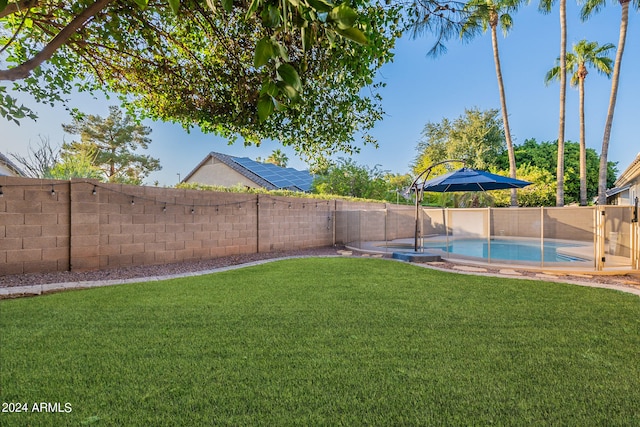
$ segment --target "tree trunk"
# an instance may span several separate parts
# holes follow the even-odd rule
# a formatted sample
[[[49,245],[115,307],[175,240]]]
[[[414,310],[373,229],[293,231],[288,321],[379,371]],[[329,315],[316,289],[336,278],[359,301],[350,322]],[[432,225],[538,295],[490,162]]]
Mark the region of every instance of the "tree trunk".
[[[516,164],[514,150],[512,141],[510,131],[504,86],[502,77],[498,46],[497,31],[497,20],[495,25],[491,24],[491,33],[494,59],[498,83],[503,121],[509,161],[509,167],[510,177],[516,179]],[[516,189],[511,189],[511,195],[510,206],[518,206]]]
[[[564,144],[565,122],[566,88],[566,28],[566,0],[560,0],[560,21],[561,35],[560,58],[560,98],[559,121],[557,164],[556,179],[557,177],[556,206],[564,206]]]
[[[620,0],[622,11],[620,27],[619,41],[614,66],[610,98],[601,151],[599,173],[598,196],[598,205],[606,205],[607,174],[608,168],[608,150],[614,113],[617,96],[621,63],[625,45],[628,21],[629,0]]]
[[[586,168],[586,146],[585,125],[584,102],[584,87],[586,72],[586,68],[584,64],[580,64],[579,77],[579,102],[580,136],[579,164],[580,182],[580,206],[587,206],[587,191]]]

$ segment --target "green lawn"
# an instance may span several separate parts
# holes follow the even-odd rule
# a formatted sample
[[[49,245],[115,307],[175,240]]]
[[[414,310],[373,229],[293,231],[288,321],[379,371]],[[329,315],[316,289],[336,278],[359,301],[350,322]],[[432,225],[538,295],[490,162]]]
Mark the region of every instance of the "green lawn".
[[[316,258],[283,261],[207,276],[66,292],[33,298],[0,301],[0,395],[2,402],[26,402],[30,413],[0,413],[0,425],[196,426],[201,425],[506,425],[640,425],[640,297],[615,291],[541,282],[456,275],[378,259]],[[32,405],[41,402],[69,404],[70,413],[33,413]]]

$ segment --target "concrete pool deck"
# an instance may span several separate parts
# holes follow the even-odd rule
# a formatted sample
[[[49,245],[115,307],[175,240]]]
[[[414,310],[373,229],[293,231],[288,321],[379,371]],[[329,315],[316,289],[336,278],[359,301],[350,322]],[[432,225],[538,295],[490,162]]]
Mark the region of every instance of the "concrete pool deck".
[[[456,263],[463,263],[484,266],[502,266],[506,268],[517,268],[533,270],[551,270],[561,272],[579,272],[593,274],[626,274],[632,271],[630,258],[608,254],[606,258],[605,269],[601,271],[596,270],[594,264],[594,249],[592,244],[588,243],[548,239],[549,241],[567,243],[567,247],[557,247],[557,253],[568,257],[580,259],[585,261],[559,262],[547,262],[543,263],[532,261],[518,261],[488,260],[484,258],[461,255],[452,255],[440,249],[428,247],[423,250],[431,256],[439,256],[444,260]],[[346,245],[350,249],[366,253],[391,255],[397,253],[419,254],[421,251],[415,252],[415,244],[414,237],[387,241],[365,241],[352,246]],[[423,238],[422,240],[436,244],[446,244],[446,238],[441,236]],[[497,236],[501,241],[509,239],[502,236]],[[399,259],[407,258],[397,255]],[[530,239],[534,243],[538,239]],[[416,261],[420,263],[429,261]]]

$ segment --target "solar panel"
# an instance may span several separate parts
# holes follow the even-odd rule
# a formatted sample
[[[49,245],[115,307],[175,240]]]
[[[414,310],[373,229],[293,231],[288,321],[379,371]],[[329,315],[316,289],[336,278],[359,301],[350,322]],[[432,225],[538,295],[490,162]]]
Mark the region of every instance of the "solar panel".
[[[313,178],[308,171],[300,171],[293,168],[284,168],[268,163],[260,163],[245,157],[240,158],[232,157],[233,161],[280,189],[286,188],[297,187],[304,191],[310,191]]]

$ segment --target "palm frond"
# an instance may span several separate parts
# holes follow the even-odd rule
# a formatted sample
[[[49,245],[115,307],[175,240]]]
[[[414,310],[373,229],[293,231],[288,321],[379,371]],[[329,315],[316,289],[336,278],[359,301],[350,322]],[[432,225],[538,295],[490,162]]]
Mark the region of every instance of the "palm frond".
[[[539,4],[538,9],[541,13],[547,14],[550,13],[552,8],[556,1],[554,0],[541,0]]]
[[[463,7],[463,3],[456,1],[414,0],[408,9],[409,13],[409,22],[408,27],[413,38],[417,38],[428,34],[434,36],[435,40],[434,44],[427,54],[429,56],[437,56],[446,52],[447,50],[445,42],[450,39],[456,36],[460,33],[464,14]]]
[[[513,24],[513,20],[510,14],[506,13],[502,13],[499,18],[500,26],[502,29],[503,35],[506,36],[509,30],[512,28]]]
[[[599,13],[606,4],[606,0],[585,0],[580,12],[580,17],[582,21],[586,21],[594,14]]]

